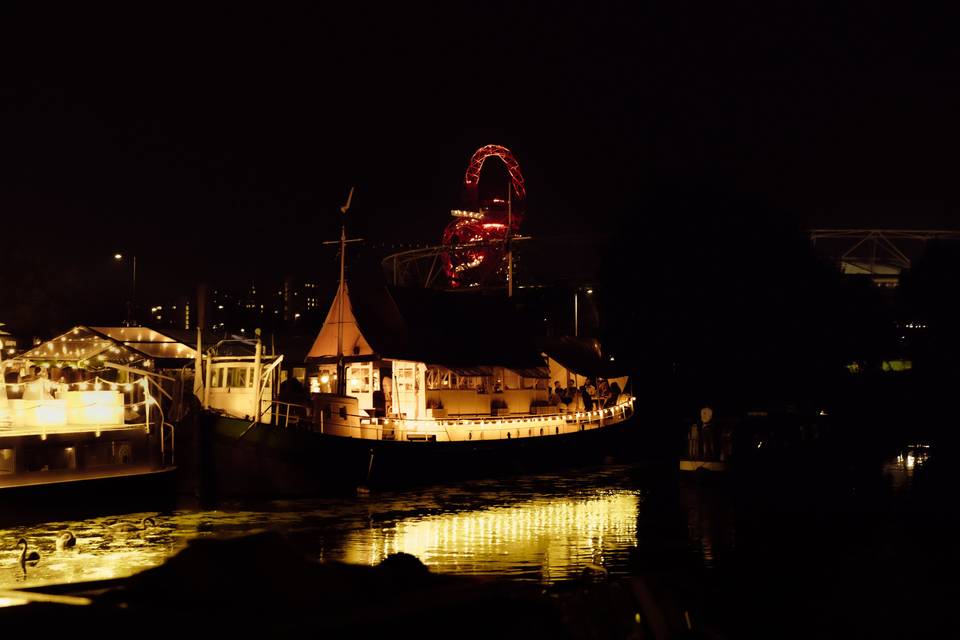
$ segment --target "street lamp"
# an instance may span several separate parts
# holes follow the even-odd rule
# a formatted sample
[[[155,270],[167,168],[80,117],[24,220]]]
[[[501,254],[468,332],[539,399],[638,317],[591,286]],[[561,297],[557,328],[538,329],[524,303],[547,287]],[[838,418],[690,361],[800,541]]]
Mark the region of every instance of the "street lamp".
[[[592,295],[593,291],[592,287],[577,287],[574,291],[574,337],[579,337],[579,295],[580,291],[584,291],[588,295]]]
[[[136,279],[136,263],[137,259],[135,255],[132,258],[132,284],[130,298],[128,302],[127,314],[127,318],[125,322],[126,326],[137,326],[135,315]],[[123,254],[119,253],[115,253],[113,258],[117,261],[122,261],[124,258]]]

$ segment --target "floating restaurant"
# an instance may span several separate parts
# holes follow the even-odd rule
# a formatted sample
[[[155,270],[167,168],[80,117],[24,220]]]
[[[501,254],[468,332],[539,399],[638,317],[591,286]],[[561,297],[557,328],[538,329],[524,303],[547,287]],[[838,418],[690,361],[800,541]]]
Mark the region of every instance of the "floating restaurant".
[[[0,490],[5,496],[56,497],[68,492],[87,491],[92,494],[125,493],[167,481],[174,467],[174,428],[170,412],[182,391],[178,372],[196,356],[193,348],[147,327],[97,327],[79,326],[14,358],[0,362],[4,382],[0,388]]]

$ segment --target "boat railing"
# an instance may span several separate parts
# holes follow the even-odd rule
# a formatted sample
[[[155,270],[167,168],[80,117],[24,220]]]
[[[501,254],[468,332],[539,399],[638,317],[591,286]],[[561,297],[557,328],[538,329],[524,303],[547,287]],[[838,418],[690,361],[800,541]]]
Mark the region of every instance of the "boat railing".
[[[475,414],[471,416],[453,416],[446,418],[375,417],[348,413],[347,417],[359,419],[359,426],[339,423],[336,429],[342,433],[345,429],[348,436],[369,439],[386,439],[414,441],[438,441],[507,439],[568,434],[574,432],[596,429],[622,422],[632,415],[635,397],[624,395],[616,404],[608,407],[585,411],[550,414],[517,414],[496,416],[485,414]]]
[[[175,465],[175,428],[173,424],[163,421],[161,424],[161,463],[165,465],[169,464],[171,466]],[[169,440],[169,445],[166,445],[167,439]],[[169,451],[169,456],[165,453]]]
[[[339,420],[334,423],[320,411],[315,416],[312,408],[306,405],[275,400],[264,404],[263,416],[270,409],[272,425],[281,428],[301,427],[323,433],[336,433],[353,437],[382,440],[401,439],[416,441],[492,439],[554,435],[599,428],[624,421],[632,415],[635,398],[623,393],[616,404],[587,411],[573,411],[544,414],[529,413],[502,415],[478,414],[461,414],[438,418],[431,417],[417,418],[402,416],[377,417],[364,413],[339,413]],[[252,420],[244,435],[260,421]]]
[[[306,405],[274,400],[271,404],[271,413],[274,425],[283,427],[296,426],[310,417],[312,413],[312,408]]]

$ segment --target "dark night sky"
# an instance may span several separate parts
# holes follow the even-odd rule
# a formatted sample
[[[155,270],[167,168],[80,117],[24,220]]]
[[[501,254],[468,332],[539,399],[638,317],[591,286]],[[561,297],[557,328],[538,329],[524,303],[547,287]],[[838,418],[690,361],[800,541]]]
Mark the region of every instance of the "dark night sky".
[[[528,4],[497,2],[442,8],[381,7],[284,13],[28,14],[5,8],[0,25],[4,71],[0,84],[0,195],[4,246],[34,252],[77,272],[119,248],[140,255],[144,287],[248,274],[226,249],[260,244],[259,260],[319,270],[313,243],[336,236],[336,211],[351,183],[357,186],[353,227],[369,239],[422,243],[435,241],[459,199],[461,175],[474,148],[494,142],[513,148],[528,181],[528,231],[538,235],[613,228],[622,217],[652,216],[644,196],[664,184],[711,188],[757,199],[809,226],[956,227],[956,155],[960,106],[955,51],[948,48],[953,17],[901,7],[801,2],[721,3]],[[193,256],[203,249],[217,260]]]

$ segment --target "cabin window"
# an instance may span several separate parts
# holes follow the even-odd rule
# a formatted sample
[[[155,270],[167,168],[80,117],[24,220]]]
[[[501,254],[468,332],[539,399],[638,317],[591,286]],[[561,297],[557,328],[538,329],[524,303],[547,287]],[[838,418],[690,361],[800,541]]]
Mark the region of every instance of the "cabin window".
[[[117,464],[125,465],[132,463],[132,447],[130,442],[125,440],[119,440],[111,442],[111,451],[112,463]]]
[[[460,375],[442,367],[432,367],[427,369],[426,374],[426,383],[427,389],[436,391],[445,390],[482,390],[487,387],[484,376],[474,376]]]
[[[224,386],[224,368],[217,368],[212,371],[211,380],[211,388],[220,388]]]
[[[311,377],[311,383],[310,387],[312,393],[332,393],[336,388],[336,381],[337,379],[335,367],[322,367],[318,369],[316,377]]]
[[[503,370],[502,375],[502,388],[507,389],[519,389],[523,388],[521,385],[521,376],[509,370]]]
[[[306,382],[305,381],[306,375],[306,368],[302,367],[294,367],[292,371],[293,377],[302,383]]]
[[[414,364],[402,364],[395,367],[396,377],[395,383],[399,392],[415,392],[415,387],[416,369]]]
[[[226,382],[225,386],[235,388],[247,388],[253,386],[253,367],[231,367],[227,369]]]
[[[445,390],[459,388],[457,385],[457,376],[447,369],[435,367],[427,368],[426,377],[427,390]]]
[[[14,449],[10,448],[2,448],[0,451],[0,474],[11,474],[15,472],[15,460]]]
[[[371,365],[351,365],[347,371],[348,393],[369,393],[371,389]]]
[[[455,376],[456,380],[456,389],[482,389],[486,386],[484,382],[484,377],[480,376]]]

